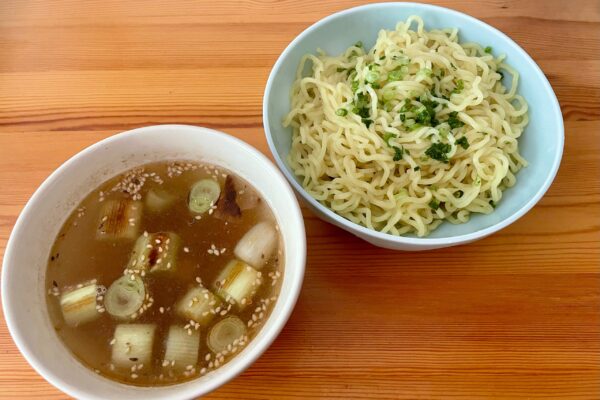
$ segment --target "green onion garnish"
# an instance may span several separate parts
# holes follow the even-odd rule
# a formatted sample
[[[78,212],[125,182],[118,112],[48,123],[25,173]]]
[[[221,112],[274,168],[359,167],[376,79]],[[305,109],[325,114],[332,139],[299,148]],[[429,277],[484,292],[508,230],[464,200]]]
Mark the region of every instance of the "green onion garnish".
[[[434,210],[438,210],[440,206],[440,202],[436,199],[432,199],[429,203],[429,206]]]
[[[431,158],[445,163],[449,163],[448,154],[451,150],[451,145],[444,143],[433,143],[424,153]]]
[[[457,145],[459,145],[465,149],[465,150],[469,148],[470,145],[466,136],[464,136],[455,141]]]

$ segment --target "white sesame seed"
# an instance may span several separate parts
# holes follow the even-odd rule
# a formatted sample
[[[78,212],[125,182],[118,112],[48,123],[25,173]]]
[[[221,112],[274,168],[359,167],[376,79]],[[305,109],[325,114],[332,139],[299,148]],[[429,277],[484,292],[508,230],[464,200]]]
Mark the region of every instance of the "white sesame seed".
[[[189,253],[189,248],[188,247],[184,247],[183,250],[185,253]]]

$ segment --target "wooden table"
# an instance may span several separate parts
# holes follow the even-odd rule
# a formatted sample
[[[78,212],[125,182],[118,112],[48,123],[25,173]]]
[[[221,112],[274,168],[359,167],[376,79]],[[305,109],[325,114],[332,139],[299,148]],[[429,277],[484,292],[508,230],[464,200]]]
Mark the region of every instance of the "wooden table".
[[[484,240],[465,246],[421,253],[403,253],[378,249],[320,220],[304,209],[308,238],[308,262],[304,287],[293,316],[273,346],[245,373],[209,396],[222,399],[387,398],[548,398],[577,399],[600,398],[600,1],[449,0],[437,2],[482,19],[514,38],[542,66],[557,94],[565,117],[566,145],[561,169],[549,192],[531,212],[508,228]],[[121,0],[71,1],[7,1],[0,1],[0,254],[22,206],[45,177],[69,157],[98,140],[130,128],[159,123],[183,123],[212,127],[239,136],[268,155],[261,122],[261,98],[269,70],[284,47],[307,26],[331,13],[360,3],[356,1],[125,1]],[[66,397],[36,374],[17,351],[2,320],[0,324],[0,398],[60,399]]]

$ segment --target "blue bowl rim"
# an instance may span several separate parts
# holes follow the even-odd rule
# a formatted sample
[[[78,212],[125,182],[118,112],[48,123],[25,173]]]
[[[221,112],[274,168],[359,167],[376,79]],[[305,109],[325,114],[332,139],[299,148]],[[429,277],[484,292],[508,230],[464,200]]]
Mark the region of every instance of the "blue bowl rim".
[[[524,215],[539,201],[548,190],[558,171],[562,157],[564,145],[564,126],[561,109],[555,94],[544,73],[531,56],[507,35],[490,25],[467,14],[448,8],[432,5],[409,2],[403,3],[395,3],[375,3],[351,8],[334,13],[314,23],[299,34],[284,50],[278,58],[269,75],[263,97],[263,126],[269,148],[277,164],[296,191],[307,202],[340,226],[346,227],[352,232],[380,240],[389,242],[419,246],[446,246],[469,242],[489,235],[502,229],[511,224]],[[543,84],[542,88],[552,104],[551,114],[554,118],[558,134],[557,140],[558,144],[551,167],[541,187],[529,201],[517,211],[508,217],[488,227],[465,234],[440,238],[419,238],[394,235],[377,231],[355,223],[337,214],[319,202],[307,193],[279,155],[275,146],[269,126],[269,110],[268,105],[275,77],[278,73],[284,60],[296,45],[302,41],[310,32],[336,19],[341,18],[347,15],[371,9],[386,8],[391,6],[401,8],[421,8],[425,10],[444,13],[465,18],[480,29],[486,29],[505,40],[514,52],[520,53],[540,78]]]

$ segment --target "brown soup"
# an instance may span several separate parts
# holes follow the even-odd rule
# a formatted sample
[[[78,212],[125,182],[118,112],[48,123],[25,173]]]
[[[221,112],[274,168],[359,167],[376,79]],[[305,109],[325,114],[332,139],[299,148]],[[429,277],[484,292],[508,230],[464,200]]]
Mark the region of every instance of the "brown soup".
[[[267,204],[253,187],[227,170],[211,165],[181,161],[153,163],[124,173],[105,182],[82,201],[64,223],[51,250],[46,277],[49,314],[58,335],[75,356],[85,365],[105,377],[130,384],[148,386],[178,383],[204,374],[225,364],[255,336],[269,315],[279,292],[283,270],[282,245],[275,219]]]

